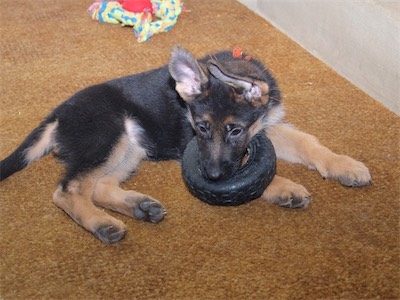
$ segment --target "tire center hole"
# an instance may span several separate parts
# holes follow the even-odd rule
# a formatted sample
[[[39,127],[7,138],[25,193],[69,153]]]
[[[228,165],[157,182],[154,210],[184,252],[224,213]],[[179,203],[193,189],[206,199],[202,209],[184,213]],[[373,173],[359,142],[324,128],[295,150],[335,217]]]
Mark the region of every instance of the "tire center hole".
[[[250,149],[251,148],[247,147],[243,157],[241,161],[241,166],[243,167],[248,161],[250,153]]]

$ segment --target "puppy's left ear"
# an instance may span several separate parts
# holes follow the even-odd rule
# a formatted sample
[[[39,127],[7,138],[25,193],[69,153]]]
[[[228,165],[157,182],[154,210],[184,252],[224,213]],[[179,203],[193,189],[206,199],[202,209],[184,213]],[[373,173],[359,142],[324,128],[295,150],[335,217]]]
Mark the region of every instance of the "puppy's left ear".
[[[183,99],[188,102],[192,101],[194,98],[202,93],[205,86],[208,81],[208,77],[202,69],[197,61],[190,52],[179,46],[174,46],[171,52],[169,63],[169,71],[171,75],[176,82],[176,90]]]

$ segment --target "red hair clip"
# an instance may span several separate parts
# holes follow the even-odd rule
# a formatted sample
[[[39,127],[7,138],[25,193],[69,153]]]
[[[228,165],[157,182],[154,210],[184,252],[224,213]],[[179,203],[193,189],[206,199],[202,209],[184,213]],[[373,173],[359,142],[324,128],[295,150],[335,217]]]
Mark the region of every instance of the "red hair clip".
[[[242,54],[243,54],[242,48],[238,47],[235,47],[232,52],[232,56],[235,58],[239,58],[240,59],[242,58]]]
[[[243,57],[241,56],[243,56],[243,52],[242,48],[238,47],[235,47],[232,52],[232,56],[235,58],[242,59]],[[246,55],[244,58],[247,61],[251,60],[252,57],[250,55]]]

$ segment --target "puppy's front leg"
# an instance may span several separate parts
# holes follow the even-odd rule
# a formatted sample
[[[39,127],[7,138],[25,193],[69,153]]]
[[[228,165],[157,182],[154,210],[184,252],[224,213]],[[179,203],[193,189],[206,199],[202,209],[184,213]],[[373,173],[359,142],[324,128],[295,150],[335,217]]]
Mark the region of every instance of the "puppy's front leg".
[[[371,177],[368,168],[362,163],[348,156],[334,153],[326,147],[320,144],[317,138],[309,134],[300,131],[287,124],[279,124],[271,129],[267,130],[267,134],[274,146],[278,158],[294,163],[300,163],[305,165],[311,169],[315,169],[325,178],[332,178],[338,180],[343,185],[352,187],[359,186],[364,186],[371,183]]]

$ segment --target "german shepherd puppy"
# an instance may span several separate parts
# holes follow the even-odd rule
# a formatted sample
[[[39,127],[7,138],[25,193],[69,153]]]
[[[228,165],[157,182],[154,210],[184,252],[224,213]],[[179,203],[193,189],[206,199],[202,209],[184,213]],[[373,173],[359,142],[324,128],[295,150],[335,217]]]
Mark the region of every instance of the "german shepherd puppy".
[[[197,61],[186,49],[176,45],[172,50],[168,66],[146,72],[117,79],[82,90],[56,108],[23,142],[15,151],[0,163],[1,181],[51,152],[66,166],[66,172],[53,196],[55,204],[66,212],[70,217],[105,243],[113,243],[123,239],[126,229],[125,224],[97,207],[100,206],[142,220],[156,223],[162,221],[167,211],[158,201],[145,194],[121,189],[120,184],[128,179],[137,169],[142,160],[154,160],[180,159],[188,142],[196,135],[201,153],[201,170],[204,176],[214,181],[232,175],[239,167],[248,143],[254,135],[263,130],[272,142],[278,158],[294,163],[302,163],[311,169],[315,169],[325,178],[333,178],[348,186],[364,186],[370,183],[371,177],[365,165],[347,156],[338,155],[321,145],[315,137],[299,131],[284,121],[284,112],[277,83],[262,63],[245,54],[233,55],[229,51],[215,53]],[[262,196],[270,202],[284,207],[305,208],[311,203],[311,196],[304,187],[277,175]]]

